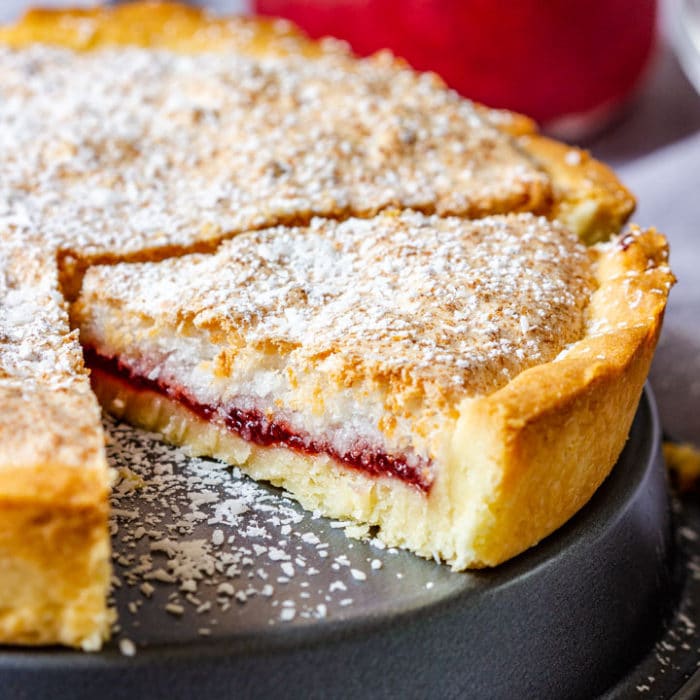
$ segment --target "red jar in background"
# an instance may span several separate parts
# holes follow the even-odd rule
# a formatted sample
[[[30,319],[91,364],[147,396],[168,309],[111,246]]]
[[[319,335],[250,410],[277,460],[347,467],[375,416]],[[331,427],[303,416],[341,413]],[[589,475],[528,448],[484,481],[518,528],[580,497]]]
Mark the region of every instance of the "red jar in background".
[[[574,137],[602,125],[632,91],[649,57],[655,33],[656,0],[405,0],[254,0],[258,13],[289,18],[314,37],[329,35],[347,40],[356,52],[365,55],[386,47],[409,61],[417,69],[435,71],[460,93],[494,107],[502,107],[526,113],[559,133]]]

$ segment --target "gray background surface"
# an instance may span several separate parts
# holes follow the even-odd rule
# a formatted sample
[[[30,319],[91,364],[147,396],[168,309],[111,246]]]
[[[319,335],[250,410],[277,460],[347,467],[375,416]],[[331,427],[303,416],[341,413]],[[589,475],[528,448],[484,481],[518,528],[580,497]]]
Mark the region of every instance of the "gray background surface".
[[[639,204],[632,220],[644,226],[654,226],[667,235],[671,246],[671,264],[678,281],[671,294],[661,341],[653,366],[651,380],[659,404],[664,431],[673,438],[690,441],[700,446],[700,97],[685,77],[673,53],[663,39],[646,79],[624,118],[588,145],[593,154],[611,164],[638,199]]]

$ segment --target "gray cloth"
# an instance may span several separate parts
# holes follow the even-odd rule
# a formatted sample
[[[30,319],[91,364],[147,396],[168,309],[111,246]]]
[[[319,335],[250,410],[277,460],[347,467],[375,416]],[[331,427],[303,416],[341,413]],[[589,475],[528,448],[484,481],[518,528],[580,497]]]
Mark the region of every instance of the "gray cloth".
[[[620,169],[621,176],[638,197],[641,204],[633,219],[643,225],[654,225],[668,236],[671,247],[671,265],[679,281],[671,294],[661,340],[653,366],[651,380],[659,403],[663,425],[667,434],[677,439],[688,440],[700,445],[700,133],[647,156],[639,161]]]

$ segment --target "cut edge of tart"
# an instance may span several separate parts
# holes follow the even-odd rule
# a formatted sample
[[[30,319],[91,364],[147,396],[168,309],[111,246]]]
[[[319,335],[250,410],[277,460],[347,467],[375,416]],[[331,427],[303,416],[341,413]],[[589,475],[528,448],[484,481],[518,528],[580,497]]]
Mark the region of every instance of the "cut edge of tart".
[[[92,393],[76,332],[69,330],[67,310],[58,290],[56,261],[3,237],[0,253],[0,396],[4,414],[0,426],[0,620],[0,643],[35,644],[60,643],[95,651],[109,635],[109,627],[114,616],[107,606],[110,577],[110,542],[107,524],[110,475],[104,452],[104,438],[99,407]]]
[[[236,464],[252,477],[283,486],[310,510],[375,526],[381,540],[449,563],[455,569],[495,565],[537,543],[582,507],[611,470],[624,444],[650,364],[672,275],[668,267],[665,239],[654,231],[633,230],[609,243],[582,250],[593,272],[589,295],[586,269],[571,262],[582,255],[561,227],[528,215],[497,217],[471,222],[407,214],[378,216],[371,221],[319,222],[312,228],[244,234],[221,246],[215,255],[185,257],[156,264],[128,264],[90,269],[72,314],[86,348],[95,390],[105,409],[192,451]],[[515,266],[519,241],[528,254],[513,268],[478,266],[479,285],[493,296],[489,272],[517,279],[478,321],[486,327],[459,331],[460,285],[471,295],[473,279],[466,260],[473,249],[491,259],[496,249],[507,248]],[[537,344],[516,341],[508,334],[511,311],[529,302],[530,320],[542,310],[559,324]],[[553,263],[565,250],[569,257],[559,261],[570,288],[552,273],[550,298],[533,297],[537,275],[528,280],[526,269]],[[457,295],[458,304],[415,337],[417,319],[433,319],[430,296]],[[462,341],[465,333],[477,338],[473,366],[452,365],[474,350]],[[422,312],[407,321],[393,305],[420,303]],[[533,322],[517,315],[511,321],[525,335],[533,333]],[[394,258],[404,261],[398,278],[384,263]],[[573,291],[586,297],[564,309],[562,300]],[[431,266],[439,260],[444,268],[431,288]],[[426,225],[441,237],[437,252],[429,231],[418,233]],[[353,288],[367,301],[353,309]],[[406,274],[409,286],[390,287]],[[516,355],[523,357],[521,365],[506,366]],[[421,262],[422,246],[435,252]],[[324,326],[340,330],[323,338]]]

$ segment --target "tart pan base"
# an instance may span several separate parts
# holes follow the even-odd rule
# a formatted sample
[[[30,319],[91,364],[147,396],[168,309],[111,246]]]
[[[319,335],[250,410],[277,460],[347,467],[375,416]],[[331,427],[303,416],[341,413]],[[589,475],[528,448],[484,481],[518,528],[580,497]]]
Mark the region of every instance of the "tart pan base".
[[[307,605],[324,604],[319,592],[330,587],[337,572],[327,562],[347,558],[350,567],[370,560],[382,562],[367,580],[352,588],[352,605],[328,605],[324,619],[297,618],[273,625],[269,611],[275,597],[292,598],[300,593],[293,579],[272,598],[257,597],[222,614],[206,639],[197,632],[202,623],[195,613],[175,617],[164,614],[157,596],[167,603],[167,591],[156,590],[154,604],[142,605],[134,626],[125,586],[115,594],[125,634],[139,647],[135,657],[122,657],[115,642],[96,655],[60,650],[5,650],[0,653],[0,685],[3,697],[109,698],[274,697],[481,697],[590,697],[605,692],[651,649],[672,602],[671,527],[665,473],[660,454],[660,430],[652,395],[645,391],[626,446],[614,470],[588,505],[562,528],[530,551],[493,570],[459,574],[404,552],[391,553],[348,538],[325,520],[305,513],[295,529],[317,535],[329,543],[329,556],[313,561],[314,550],[306,554],[309,565],[318,564],[320,587],[311,587]],[[141,501],[139,518],[146,518],[151,504]],[[267,559],[258,566],[273,566]]]

